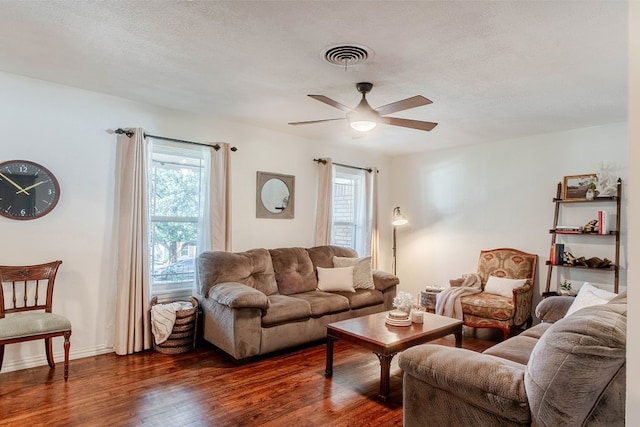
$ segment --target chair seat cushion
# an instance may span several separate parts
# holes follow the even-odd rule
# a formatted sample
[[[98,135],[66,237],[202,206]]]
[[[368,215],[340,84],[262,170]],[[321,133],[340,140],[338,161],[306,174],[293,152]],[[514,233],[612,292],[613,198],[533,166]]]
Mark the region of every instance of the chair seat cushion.
[[[38,312],[26,312],[22,313],[16,313],[0,319],[0,340],[33,336],[48,333],[63,332],[71,329],[71,323],[66,317],[52,313]]]
[[[460,299],[463,313],[487,319],[493,319],[501,321],[507,321],[513,318],[515,311],[515,307],[511,298],[483,292],[477,294],[464,296]]]

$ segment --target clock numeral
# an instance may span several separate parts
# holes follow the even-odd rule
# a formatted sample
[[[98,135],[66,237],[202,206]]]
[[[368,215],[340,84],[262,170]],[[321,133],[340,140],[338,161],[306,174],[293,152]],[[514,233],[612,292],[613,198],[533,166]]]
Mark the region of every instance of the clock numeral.
[[[26,214],[26,209],[22,209],[20,212],[21,217],[22,216],[25,216]]]
[[[28,170],[27,166],[23,165],[20,165],[19,168],[19,172],[24,173],[26,173]]]

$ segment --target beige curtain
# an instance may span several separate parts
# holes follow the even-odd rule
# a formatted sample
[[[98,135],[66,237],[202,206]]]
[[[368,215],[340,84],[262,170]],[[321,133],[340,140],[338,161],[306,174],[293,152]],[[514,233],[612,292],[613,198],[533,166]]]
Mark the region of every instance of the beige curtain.
[[[332,192],[333,184],[333,167],[331,158],[324,158],[325,162],[317,162],[319,172],[318,177],[318,196],[316,210],[315,245],[330,245],[331,235],[332,215],[333,209],[332,210],[333,198]]]
[[[232,251],[231,230],[230,168],[230,160],[231,148],[228,143],[217,143],[222,147],[219,150],[211,149],[210,197],[211,236],[210,234],[211,250]]]
[[[371,235],[370,252],[371,256],[372,268],[377,269],[378,267],[379,253],[379,238],[378,215],[378,168],[372,167],[372,171],[366,174],[366,194],[367,200],[366,202],[369,225]]]
[[[119,176],[118,243],[117,270],[117,292],[114,349],[117,354],[122,355],[128,354],[152,348],[152,339],[149,312],[150,308],[148,234],[147,159],[149,151],[143,129],[136,128],[132,139],[121,135],[118,140]]]

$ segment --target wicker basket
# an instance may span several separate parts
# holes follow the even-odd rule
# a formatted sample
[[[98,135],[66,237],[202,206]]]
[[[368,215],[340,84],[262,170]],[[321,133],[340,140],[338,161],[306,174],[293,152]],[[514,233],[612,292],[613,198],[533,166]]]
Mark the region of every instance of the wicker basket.
[[[191,350],[195,347],[196,337],[196,331],[198,308],[198,300],[191,296],[189,300],[192,304],[193,308],[185,310],[176,311],[176,319],[172,331],[167,340],[160,344],[154,344],[156,351],[165,354],[178,354],[187,352]],[[156,296],[152,301],[152,306],[157,303]]]

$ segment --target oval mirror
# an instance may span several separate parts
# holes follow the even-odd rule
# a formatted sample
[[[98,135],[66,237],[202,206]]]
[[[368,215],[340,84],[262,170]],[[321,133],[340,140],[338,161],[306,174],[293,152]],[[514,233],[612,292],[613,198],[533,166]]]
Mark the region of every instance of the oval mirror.
[[[256,218],[294,218],[294,197],[295,193],[294,182],[294,176],[257,171],[257,176],[256,199]]]
[[[289,197],[290,195],[289,190],[285,183],[281,180],[276,178],[271,178],[264,183],[261,192],[261,202],[268,211],[274,213],[282,213],[286,208],[289,202]]]

